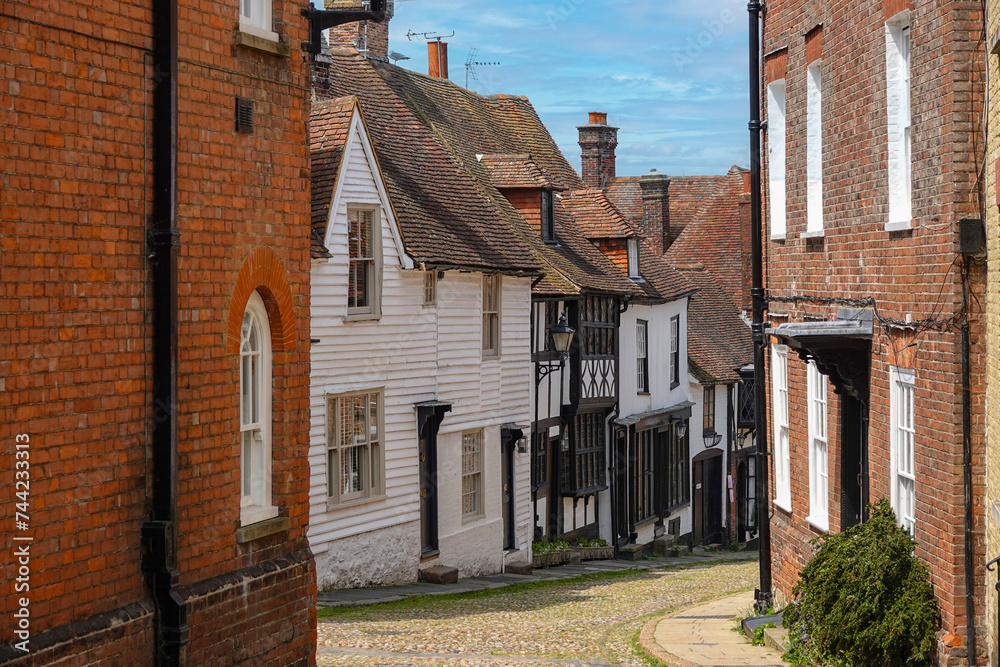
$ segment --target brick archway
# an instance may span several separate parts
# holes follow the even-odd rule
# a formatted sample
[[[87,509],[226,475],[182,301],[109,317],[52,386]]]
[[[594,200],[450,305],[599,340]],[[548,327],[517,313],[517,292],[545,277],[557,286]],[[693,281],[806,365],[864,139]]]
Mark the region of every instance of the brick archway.
[[[294,315],[292,297],[285,270],[279,257],[269,248],[260,245],[253,249],[244,261],[235,282],[228,320],[226,348],[227,354],[239,354],[240,330],[245,309],[250,296],[256,290],[261,294],[268,312],[271,333],[272,347],[275,352],[292,350],[295,346],[295,336]]]

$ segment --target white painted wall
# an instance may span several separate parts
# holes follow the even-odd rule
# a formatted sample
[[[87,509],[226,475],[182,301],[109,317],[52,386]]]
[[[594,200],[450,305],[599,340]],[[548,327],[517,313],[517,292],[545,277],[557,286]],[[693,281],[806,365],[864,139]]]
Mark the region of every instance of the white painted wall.
[[[310,544],[316,556],[318,583],[321,588],[362,586],[416,580],[418,568],[438,564],[458,566],[463,577],[502,569],[503,538],[500,489],[500,423],[530,424],[531,369],[528,348],[530,279],[506,277],[502,279],[501,325],[502,351],[499,360],[481,358],[482,273],[449,271],[439,280],[436,305],[423,306],[423,272],[415,270],[403,252],[399,233],[383,188],[376,179],[372,152],[356,115],[335,192],[326,242],[333,258],[312,262],[311,331],[312,344],[310,382]],[[384,452],[385,496],[335,506],[327,504],[327,396],[380,388],[384,394]],[[357,204],[376,204],[380,215],[383,257],[381,318],[347,320],[347,206]],[[448,401],[454,405],[441,424],[438,443],[440,557],[435,561],[420,562],[416,403],[428,400]],[[485,514],[480,520],[461,521],[461,432],[483,428]],[[529,456],[514,454],[518,541],[530,551]]]

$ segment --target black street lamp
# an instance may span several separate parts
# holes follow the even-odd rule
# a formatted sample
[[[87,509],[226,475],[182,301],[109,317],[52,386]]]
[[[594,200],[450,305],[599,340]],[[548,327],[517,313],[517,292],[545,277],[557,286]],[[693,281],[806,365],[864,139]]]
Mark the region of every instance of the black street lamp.
[[[550,331],[551,338],[554,349],[559,353],[559,359],[558,363],[554,362],[542,363],[540,362],[536,364],[536,384],[552,372],[563,368],[576,331],[569,326],[564,312],[558,322]]]

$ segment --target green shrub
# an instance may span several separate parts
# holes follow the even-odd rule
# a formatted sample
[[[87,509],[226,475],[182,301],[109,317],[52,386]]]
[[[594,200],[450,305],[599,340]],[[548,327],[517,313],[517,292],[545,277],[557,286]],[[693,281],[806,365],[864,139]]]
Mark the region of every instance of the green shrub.
[[[534,555],[540,555],[550,553],[563,551],[569,548],[569,544],[567,542],[560,540],[550,542],[533,542],[532,549]]]
[[[929,664],[934,653],[934,636],[941,620],[926,568],[914,557],[914,540],[897,525],[895,516],[887,500],[882,499],[870,506],[871,520],[852,527],[843,533],[822,537],[816,554],[803,570],[793,592],[796,600],[783,611],[783,625],[788,628],[793,647],[786,658],[798,665],[816,661],[875,667],[916,666]]]

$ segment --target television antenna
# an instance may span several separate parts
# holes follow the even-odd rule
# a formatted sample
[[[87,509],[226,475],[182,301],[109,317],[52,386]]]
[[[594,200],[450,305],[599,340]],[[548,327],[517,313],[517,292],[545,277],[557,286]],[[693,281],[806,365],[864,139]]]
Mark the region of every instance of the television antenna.
[[[500,66],[500,61],[477,61],[478,48],[472,48],[467,59],[465,64],[466,72],[466,88],[468,90],[470,78],[475,81],[479,80],[476,72],[475,67],[494,66]]]
[[[419,33],[411,31],[408,31],[406,36],[409,41],[412,41],[414,37],[419,37],[427,41],[435,40],[440,42],[444,38],[448,38],[455,35],[455,31],[447,35],[440,35],[436,32],[427,32]]]

